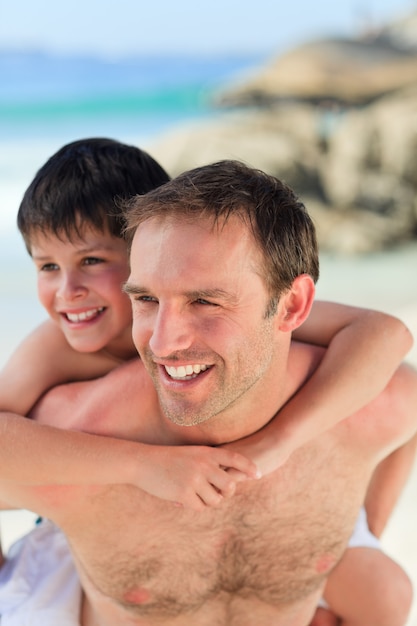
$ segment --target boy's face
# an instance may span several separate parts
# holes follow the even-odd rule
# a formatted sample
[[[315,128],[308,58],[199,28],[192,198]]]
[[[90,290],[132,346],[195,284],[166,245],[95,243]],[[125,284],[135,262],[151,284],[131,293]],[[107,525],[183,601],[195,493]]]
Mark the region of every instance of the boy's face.
[[[131,307],[128,297],[122,292],[121,287],[129,274],[126,242],[121,239],[88,226],[81,229],[81,237],[74,234],[70,241],[64,234],[59,238],[53,234],[35,234],[31,239],[31,249],[32,257],[38,271],[38,298],[51,318],[58,324],[72,348],[80,352],[95,352],[104,348],[115,356],[123,359],[131,357],[134,350],[131,334]]]

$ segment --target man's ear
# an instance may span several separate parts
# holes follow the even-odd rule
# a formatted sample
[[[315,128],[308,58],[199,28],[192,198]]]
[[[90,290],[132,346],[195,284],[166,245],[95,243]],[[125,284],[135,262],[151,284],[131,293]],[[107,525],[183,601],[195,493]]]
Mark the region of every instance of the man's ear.
[[[302,274],[295,278],[290,289],[286,293],[281,296],[279,303],[279,313],[278,317],[279,329],[284,332],[291,332],[300,326],[309,315],[315,296],[315,287],[313,279],[308,274]]]

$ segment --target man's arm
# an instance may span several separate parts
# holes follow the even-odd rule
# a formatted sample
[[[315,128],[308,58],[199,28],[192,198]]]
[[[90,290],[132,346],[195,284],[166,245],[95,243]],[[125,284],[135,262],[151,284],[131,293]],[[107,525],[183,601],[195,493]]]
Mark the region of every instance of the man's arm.
[[[278,415],[262,430],[232,446],[255,461],[262,473],[268,473],[283,464],[296,449],[363,407],[380,394],[391,378],[412,345],[412,337],[406,326],[397,318],[380,312],[326,302],[316,302],[307,321],[293,333],[293,338],[327,348],[319,365],[304,385],[280,411]]]

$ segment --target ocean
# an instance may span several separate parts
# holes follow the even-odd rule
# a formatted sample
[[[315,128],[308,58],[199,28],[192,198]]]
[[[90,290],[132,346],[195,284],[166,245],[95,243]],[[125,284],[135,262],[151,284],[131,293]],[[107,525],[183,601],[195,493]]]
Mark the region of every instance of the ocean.
[[[135,144],[146,149],[158,136],[185,122],[214,117],[220,113],[213,105],[213,97],[222,86],[253,71],[266,60],[259,57],[149,57],[115,60],[75,57],[53,57],[37,52],[0,52],[0,264],[0,367],[25,333],[46,316],[36,300],[35,274],[15,225],[16,212],[25,189],[35,173],[45,160],[65,143],[84,137],[104,136]],[[356,258],[321,255],[322,272],[318,285],[318,296],[349,303],[379,308],[394,312],[407,310],[417,299],[417,245],[411,244],[400,249]]]

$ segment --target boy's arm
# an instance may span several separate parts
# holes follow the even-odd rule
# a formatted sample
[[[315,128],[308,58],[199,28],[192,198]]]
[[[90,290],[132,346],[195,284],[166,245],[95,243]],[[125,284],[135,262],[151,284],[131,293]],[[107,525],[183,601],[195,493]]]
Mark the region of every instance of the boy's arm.
[[[64,430],[23,419],[19,416],[5,413],[0,428],[1,445],[0,464],[0,509],[20,507],[31,508],[31,504],[19,499],[20,487],[46,487],[63,485],[120,484],[131,484],[152,495],[195,510],[201,510],[207,506],[217,506],[226,498],[234,494],[237,482],[250,478],[257,478],[257,468],[251,461],[237,452],[205,446],[178,446],[152,445],[100,435]],[[229,467],[234,469],[233,476],[224,469]]]
[[[43,323],[24,339],[11,356],[0,372],[0,411],[8,411],[21,415],[27,415],[42,395],[49,389],[59,384],[72,381],[92,379],[106,374],[119,363],[104,353],[83,354],[75,351],[70,347],[61,331],[56,324],[49,320]]]
[[[39,429],[34,428],[30,420],[24,418],[44,393],[49,389],[61,383],[72,380],[93,378],[108,372],[114,365],[108,357],[104,358],[76,353],[69,345],[60,329],[51,320],[47,320],[32,331],[20,344],[10,357],[0,372],[0,448],[3,465],[0,471],[0,479],[11,477],[19,478],[19,469],[31,474],[36,481],[38,462],[30,463],[31,453],[33,458],[37,455],[38,461],[51,454],[50,441],[45,431],[41,436]],[[0,511],[10,507],[3,500],[0,504]],[[64,449],[64,438],[61,434],[61,453]],[[77,471],[73,476],[77,483]]]
[[[263,474],[270,472],[285,463],[293,451],[366,405],[382,391],[412,345],[412,337],[406,326],[397,318],[380,312],[327,302],[316,301],[307,321],[293,333],[293,339],[327,347],[319,366],[310,378],[265,428],[248,438],[230,446],[253,459]]]
[[[69,432],[78,428],[71,423],[71,415],[62,417],[64,408],[61,400],[56,407],[56,413],[50,427],[21,417],[28,414],[39,399],[49,390],[64,382],[75,380],[97,379],[115,368],[116,362],[106,355],[78,353],[71,349],[60,330],[54,323],[47,321],[26,338],[11,357],[0,375],[0,479],[3,483],[0,508],[7,508],[7,501],[13,506],[13,485],[82,484],[90,483],[107,484],[131,483],[154,495],[198,509],[206,505],[218,505],[224,496],[232,495],[237,481],[256,476],[255,465],[238,453],[207,447],[201,450],[195,447],[168,448],[135,443],[109,437],[89,435],[79,432]],[[223,470],[230,465],[238,471],[234,478]]]
[[[365,506],[367,514],[368,525],[372,533],[377,537],[381,536],[403,490],[415,462],[416,451],[417,447],[417,434],[412,439],[393,452],[378,465],[373,474],[367,493],[365,500]]]

